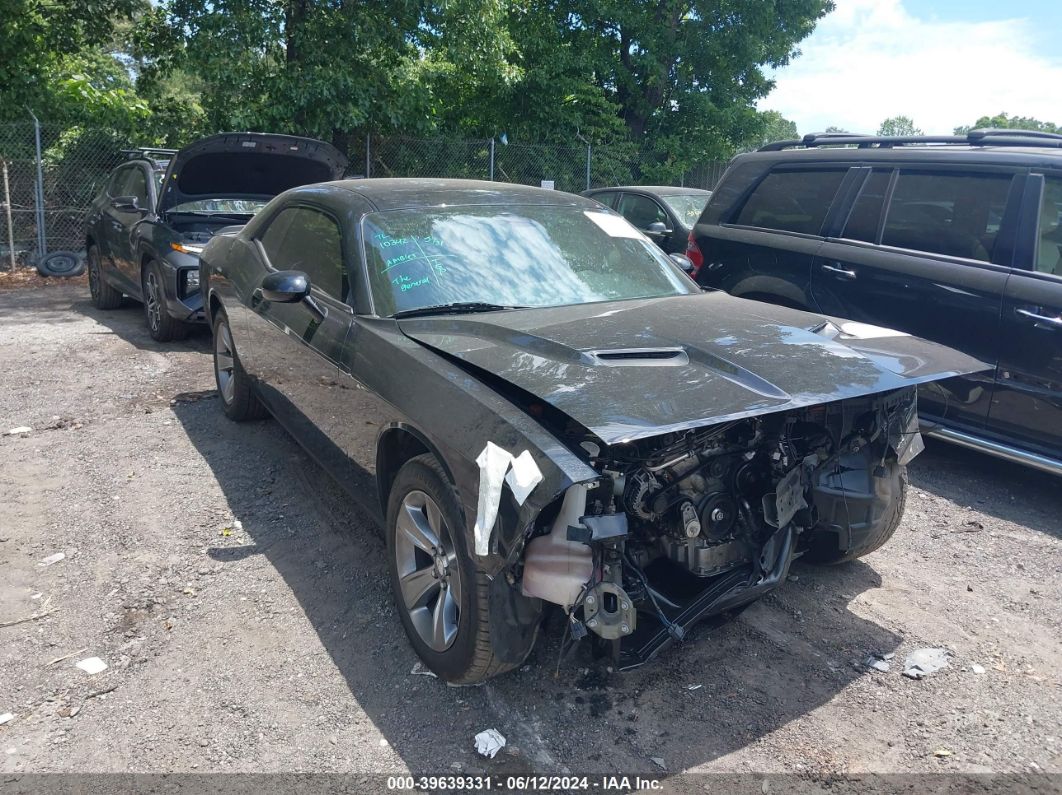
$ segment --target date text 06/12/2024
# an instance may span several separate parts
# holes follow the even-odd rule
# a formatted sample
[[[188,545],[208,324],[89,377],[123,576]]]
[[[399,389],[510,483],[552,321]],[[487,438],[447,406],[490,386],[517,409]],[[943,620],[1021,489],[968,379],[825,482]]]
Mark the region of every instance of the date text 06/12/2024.
[[[387,780],[387,789],[398,791],[496,791],[505,792],[536,791],[542,792],[595,791],[610,792],[653,791],[662,789],[662,784],[658,779],[621,775],[580,776],[518,775],[444,775],[440,776],[390,776]]]

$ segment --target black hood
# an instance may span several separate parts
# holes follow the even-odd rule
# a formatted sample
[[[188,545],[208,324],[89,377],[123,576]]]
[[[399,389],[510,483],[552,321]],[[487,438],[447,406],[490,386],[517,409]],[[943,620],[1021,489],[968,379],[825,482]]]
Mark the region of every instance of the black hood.
[[[267,133],[224,133],[202,139],[178,151],[170,162],[163,182],[159,207],[160,212],[187,202],[211,198],[269,199],[286,190],[301,185],[338,179],[342,177],[347,165],[347,158],[330,144],[314,139]]]
[[[609,444],[841,399],[883,392],[989,368],[975,359],[939,345],[893,331],[731,297],[723,292],[452,317],[412,318],[398,321],[403,332],[414,340],[486,372],[493,373],[559,409]]]

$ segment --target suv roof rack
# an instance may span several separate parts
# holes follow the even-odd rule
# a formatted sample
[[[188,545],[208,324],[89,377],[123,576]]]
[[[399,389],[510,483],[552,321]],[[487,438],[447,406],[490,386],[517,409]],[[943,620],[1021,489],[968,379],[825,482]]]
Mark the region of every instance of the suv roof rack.
[[[801,139],[774,142],[761,147],[758,151],[777,151],[798,147],[813,148],[821,146],[855,146],[859,148],[890,148],[898,146],[919,145],[1022,146],[1062,148],[1062,135],[1040,131],[990,128],[970,130],[966,135],[934,136],[923,135],[911,136],[882,136],[847,133],[814,133],[806,135]]]
[[[126,155],[127,159],[139,159],[163,160],[171,158],[179,150],[166,148],[152,147],[135,147],[121,150],[122,155]]]

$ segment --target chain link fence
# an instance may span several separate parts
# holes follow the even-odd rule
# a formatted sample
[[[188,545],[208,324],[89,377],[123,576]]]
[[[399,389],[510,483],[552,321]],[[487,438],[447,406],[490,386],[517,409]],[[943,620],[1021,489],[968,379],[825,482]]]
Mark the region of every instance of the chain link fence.
[[[84,216],[90,201],[99,190],[111,170],[125,159],[122,149],[130,144],[113,131],[72,127],[56,128],[29,122],[0,125],[0,167],[7,175],[0,187],[0,268],[9,268],[13,263],[34,264],[44,252],[82,250],[84,238]]]
[[[33,265],[48,251],[82,251],[84,244],[84,218],[91,199],[98,193],[111,170],[129,156],[124,151],[137,145],[111,130],[56,126],[30,121],[0,125],[0,165],[6,176],[0,186],[0,268],[7,269],[14,263]],[[663,172],[658,158],[629,145],[596,146],[580,141],[564,144],[527,144],[495,139],[416,138],[372,135],[355,142],[348,151],[350,176],[464,178],[547,186],[576,193],[589,188],[663,181],[652,176]],[[725,162],[706,162],[674,179],[662,180],[673,184],[712,190],[725,168]]]

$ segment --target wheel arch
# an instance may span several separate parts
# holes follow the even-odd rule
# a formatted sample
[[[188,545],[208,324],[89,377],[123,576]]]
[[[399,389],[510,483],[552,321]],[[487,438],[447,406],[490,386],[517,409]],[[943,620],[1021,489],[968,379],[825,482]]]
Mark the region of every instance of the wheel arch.
[[[797,285],[787,280],[769,276],[761,275],[743,279],[726,290],[736,297],[770,303],[804,311],[814,311],[810,296]]]
[[[406,462],[420,455],[430,454],[438,461],[451,485],[456,483],[454,476],[444,456],[426,436],[413,426],[403,423],[392,423],[381,431],[377,441],[376,452],[376,471],[377,489],[382,515],[386,516],[390,490],[399,471]]]
[[[206,304],[209,323],[211,330],[213,328],[218,312],[224,310],[224,306],[221,300],[215,291],[211,291],[208,295]]]

